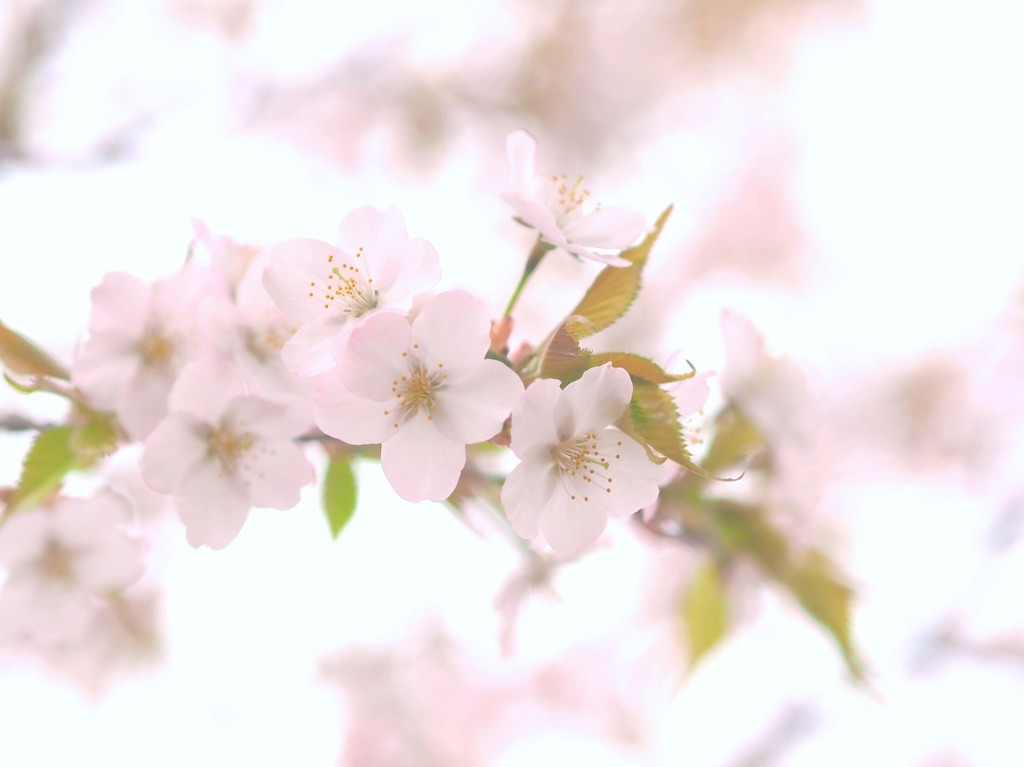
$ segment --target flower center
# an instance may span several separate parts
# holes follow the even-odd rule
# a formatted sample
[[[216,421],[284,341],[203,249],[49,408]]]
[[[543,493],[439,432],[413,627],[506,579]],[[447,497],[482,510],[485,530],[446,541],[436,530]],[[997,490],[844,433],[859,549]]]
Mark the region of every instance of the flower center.
[[[54,580],[66,583],[74,581],[74,574],[72,564],[72,551],[51,540],[47,544],[39,558],[38,565],[42,572]]]
[[[137,349],[143,363],[147,367],[153,368],[166,366],[170,361],[175,351],[173,341],[156,329],[149,329],[144,334],[137,345]]]
[[[421,411],[426,415],[427,420],[432,420],[437,405],[435,394],[444,388],[448,374],[444,372],[443,363],[439,363],[435,369],[430,369],[416,358],[411,358],[409,362],[408,373],[392,381],[391,391],[397,402],[384,411],[385,415],[396,416],[392,426],[397,429],[405,421]],[[402,357],[409,357],[409,352],[403,352]],[[413,350],[420,348],[418,344],[413,344]]]
[[[208,438],[208,444],[211,451],[221,465],[224,470],[231,472],[235,471],[241,459],[247,451],[253,447],[254,439],[249,432],[237,433],[228,426],[222,425],[212,430]]]
[[[344,263],[335,263],[334,254],[327,254],[328,274],[320,295],[324,309],[333,310],[354,318],[361,317],[378,306],[379,292],[373,286],[374,281],[369,272],[363,247],[361,245],[354,256],[354,264]],[[316,281],[311,281],[308,296],[315,299],[318,294]]]
[[[590,196],[590,191],[582,186],[584,180],[582,176],[578,176],[575,182],[570,186],[567,177],[563,174],[552,176],[553,190],[553,203],[550,207],[555,215],[557,221],[560,225],[577,214],[582,206]]]
[[[563,485],[571,500],[589,502],[590,494],[603,491],[607,494],[612,493],[613,478],[611,472],[611,462],[621,457],[619,453],[606,455],[602,452],[597,433],[591,432],[561,443],[552,450],[552,458],[559,469]],[[621,446],[622,442],[618,440],[617,445]]]

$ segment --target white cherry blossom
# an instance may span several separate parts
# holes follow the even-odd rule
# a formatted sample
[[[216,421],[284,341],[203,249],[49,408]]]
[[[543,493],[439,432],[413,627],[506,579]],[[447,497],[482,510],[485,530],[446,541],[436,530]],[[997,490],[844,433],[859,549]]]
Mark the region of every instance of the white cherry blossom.
[[[631,262],[614,254],[597,252],[603,250],[621,250],[632,245],[646,227],[644,217],[639,211],[623,206],[603,207],[590,200],[590,192],[582,186],[582,176],[571,182],[565,175],[541,175],[535,169],[536,140],[524,130],[517,130],[507,136],[507,148],[511,171],[511,191],[503,194],[519,222],[537,231],[541,239],[554,247],[578,256],[614,266],[629,266]]]
[[[88,499],[62,497],[51,504],[15,514],[0,527],[0,568],[8,572],[0,593],[0,633],[8,638],[28,638],[45,645],[78,640],[88,629],[99,605],[99,598],[126,588],[139,578],[143,570],[141,542],[124,533],[123,527],[132,522],[132,508],[124,497],[109,491],[102,491]]]
[[[88,324],[89,336],[78,348],[72,370],[72,380],[96,408],[113,411],[128,434],[137,439],[144,439],[166,412],[167,396],[181,367],[201,352],[202,346],[198,328],[199,307],[213,289],[209,273],[199,269],[185,268],[177,274],[150,287],[134,276],[119,272],[109,272],[91,294],[92,306]]]
[[[351,212],[342,222],[337,246],[313,239],[290,239],[271,248],[264,283],[271,297],[298,329],[282,348],[283,359],[290,369],[301,375],[310,376],[323,372],[334,363],[332,350],[359,321],[381,308],[392,307],[407,309],[416,294],[432,288],[440,278],[439,257],[433,247],[424,239],[409,239],[403,219],[395,209],[381,211],[366,205]]]
[[[506,478],[500,497],[511,525],[520,536],[529,539],[541,534],[556,552],[565,555],[595,542],[604,530],[608,516],[628,516],[656,500],[662,468],[649,460],[642,446],[611,424],[625,413],[633,391],[629,374],[609,364],[589,370],[562,390],[554,379],[541,379],[532,383],[512,415],[511,448],[521,462]]]
[[[518,375],[500,362],[484,359],[489,345],[489,314],[486,305],[463,291],[449,291],[427,300],[411,323],[402,315],[389,312],[376,314],[354,330],[339,355],[337,367],[319,379],[314,390],[315,416],[321,430],[350,444],[381,444],[381,464],[386,477],[399,496],[409,501],[444,500],[454,490],[466,461],[465,445],[486,440],[498,433],[523,389]]]
[[[185,525],[188,542],[195,547],[206,545],[215,549],[223,548],[237,536],[252,506],[287,509],[298,503],[301,487],[314,482],[314,470],[293,440],[305,425],[281,404],[247,394],[240,369],[213,355],[195,360],[184,369],[169,396],[170,411],[145,441],[141,462],[143,479],[154,490],[175,496],[178,513]]]

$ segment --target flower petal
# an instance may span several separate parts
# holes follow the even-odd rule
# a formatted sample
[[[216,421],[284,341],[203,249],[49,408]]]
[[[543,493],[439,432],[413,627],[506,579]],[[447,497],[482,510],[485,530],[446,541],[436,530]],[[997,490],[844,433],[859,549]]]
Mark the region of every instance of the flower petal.
[[[0,529],[0,564],[5,569],[11,571],[33,560],[41,553],[52,536],[53,524],[52,518],[42,509],[35,509],[11,516]]]
[[[541,446],[525,455],[522,462],[507,476],[501,490],[501,500],[506,515],[514,531],[525,539],[535,538],[539,531],[539,524],[545,509],[557,493],[565,494],[557,482],[558,470],[555,466],[548,450]]]
[[[392,487],[399,496],[408,501],[417,502],[429,499],[439,501],[446,499],[454,490],[466,461],[465,444],[445,438],[425,417],[417,416],[408,420],[381,446],[381,464],[385,475]]]
[[[299,503],[300,488],[315,481],[315,472],[300,448],[292,442],[279,441],[267,443],[258,443],[247,453],[240,467],[240,472],[247,488],[250,502],[254,506],[287,509]]]
[[[333,294],[334,282],[338,278],[333,271],[344,263],[354,266],[350,257],[341,249],[322,241],[306,238],[294,238],[277,244],[268,251],[268,267],[263,274],[263,285],[279,308],[292,319],[304,323],[317,322],[340,311],[327,296]]]
[[[200,463],[204,461],[208,450],[208,444],[205,434],[210,428],[192,416],[185,414],[170,414],[162,420],[146,439],[141,458],[141,474],[146,485],[153,490],[167,494],[176,494],[184,478]]]
[[[610,463],[605,475],[611,482],[597,480],[590,497],[593,501],[596,496],[600,506],[611,516],[627,516],[654,502],[660,493],[658,485],[663,475],[663,468],[649,459],[643,447],[637,442],[618,429],[610,428],[598,433],[597,450]]]
[[[554,422],[554,410],[562,391],[557,380],[551,379],[537,379],[529,386],[512,414],[511,437],[511,448],[516,455],[522,459],[530,449],[538,445],[553,446],[560,441]]]
[[[521,379],[514,371],[498,361],[485,359],[481,361],[476,370],[460,378],[458,384],[442,390],[436,395],[438,405],[433,414],[434,425],[444,436],[464,444],[479,442],[490,438],[499,432],[523,390]]]
[[[394,429],[394,417],[389,414],[387,405],[354,395],[338,381],[337,371],[332,371],[317,378],[314,387],[314,416],[317,426],[325,433],[350,444],[377,444],[386,439]]]
[[[338,349],[336,375],[338,381],[356,396],[384,403],[394,397],[393,386],[409,372],[408,352],[411,346],[411,328],[403,316],[394,312],[385,311],[374,314],[353,330],[342,348]]]
[[[329,369],[335,362],[332,350],[345,332],[349,324],[343,317],[326,317],[318,321],[300,327],[283,346],[281,350],[281,358],[287,368],[297,375],[307,377],[315,376]]]
[[[583,501],[578,495],[574,501],[566,492],[557,492],[553,496],[540,521],[540,531],[553,550],[562,555],[570,554],[578,549],[591,545],[599,539],[607,524],[607,516],[601,508]]]
[[[77,558],[75,568],[83,588],[98,594],[111,589],[122,589],[129,586],[141,577],[144,570],[141,542],[114,531],[108,531],[107,538],[101,545],[92,548]]]
[[[139,366],[133,376],[127,380],[116,406],[115,411],[126,432],[135,440],[144,440],[166,414],[168,395],[174,382],[174,374],[170,371]]]
[[[484,358],[490,344],[489,332],[490,324],[489,312],[486,304],[464,291],[454,290],[436,295],[425,304],[412,324],[411,335],[414,346],[419,343],[418,356],[431,371],[440,366],[451,374],[469,369],[474,370]]]
[[[575,437],[590,431],[603,429],[623,414],[632,396],[632,382],[627,372],[610,364],[586,371],[580,379],[569,384],[563,391],[555,407],[554,418],[559,436],[563,440]]]
[[[529,198],[535,197],[535,156],[537,143],[534,137],[524,130],[520,129],[509,133],[506,140],[507,155],[509,160],[511,189],[513,193]]]
[[[571,242],[594,248],[621,249],[626,248],[633,244],[646,227],[646,222],[642,212],[625,206],[600,207],[587,214],[565,223],[563,229],[566,238]]]
[[[171,411],[187,413],[204,422],[211,424],[219,422],[232,400],[245,394],[245,384],[242,372],[236,365],[218,356],[211,354],[188,363],[181,371],[170,393],[168,400]]]
[[[92,303],[88,323],[88,329],[92,335],[124,334],[126,330],[140,333],[146,327],[150,311],[151,292],[149,287],[138,278],[130,274],[119,272],[110,272],[105,275],[99,285],[93,288],[90,295]]]
[[[216,461],[205,461],[194,468],[184,479],[176,505],[179,516],[186,526],[186,536],[190,545],[196,548],[203,545],[216,549],[223,548],[237,536],[249,512],[250,504],[242,482],[236,475],[224,472]]]

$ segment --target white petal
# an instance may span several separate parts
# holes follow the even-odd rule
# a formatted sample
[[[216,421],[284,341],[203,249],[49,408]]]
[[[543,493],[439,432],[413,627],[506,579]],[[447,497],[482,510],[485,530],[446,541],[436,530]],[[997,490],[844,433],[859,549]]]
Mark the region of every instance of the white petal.
[[[506,195],[502,196],[513,210],[514,217],[527,226],[537,230],[542,239],[556,247],[565,249],[569,243],[558,224],[554,214],[549,208],[542,204],[518,195]]]
[[[174,382],[174,375],[169,370],[155,369],[139,366],[132,377],[127,381],[116,405],[115,412],[126,432],[135,440],[144,440],[162,418],[166,415],[168,395]]]
[[[588,247],[612,249],[624,249],[633,244],[646,226],[644,216],[637,210],[623,206],[601,207],[564,224],[563,230],[568,240]]]
[[[514,531],[524,539],[533,539],[539,532],[539,523],[544,511],[556,493],[564,493],[557,480],[558,470],[555,466],[548,450],[542,446],[526,454],[522,461],[506,478],[501,491],[501,500],[506,515]]]
[[[487,305],[466,292],[455,290],[439,294],[426,303],[412,324],[412,342],[419,345],[419,358],[432,370],[443,364],[444,369],[452,373],[467,369],[472,370],[483,360],[490,344],[489,332],[490,318]]]
[[[253,506],[287,509],[298,503],[301,487],[315,482],[315,474],[312,467],[299,447],[291,442],[279,441],[275,443],[257,443],[246,453],[239,469]]]
[[[109,333],[122,334],[133,329],[139,332],[146,326],[149,315],[151,294],[150,288],[135,276],[120,272],[110,272],[105,275],[100,284],[91,291],[92,304],[88,324],[89,333],[102,336]]]
[[[300,327],[284,345],[281,350],[281,357],[287,369],[299,376],[308,377],[315,376],[329,369],[335,362],[332,350],[337,342],[347,331],[349,323],[343,316],[326,318]]]
[[[4,569],[13,570],[35,559],[41,554],[53,533],[53,520],[44,509],[35,509],[13,515],[0,528],[0,563]]]
[[[586,371],[580,379],[569,384],[563,391],[555,407],[554,416],[559,436],[564,440],[592,431],[603,429],[623,414],[632,396],[632,382],[627,372],[610,364]]]
[[[223,472],[219,464],[213,461],[207,461],[199,465],[184,479],[176,505],[180,517],[186,526],[186,538],[193,547],[205,545],[215,549],[221,549],[234,540],[244,523],[250,507],[247,495],[240,479],[234,475]]]
[[[540,523],[541,533],[555,552],[565,555],[592,544],[599,539],[607,524],[607,516],[599,507],[584,501],[577,495],[574,501],[566,492],[557,492],[546,509]]]
[[[700,410],[705,404],[710,392],[708,379],[716,374],[712,371],[698,373],[691,378],[679,382],[670,389],[680,416],[684,418]]]
[[[536,140],[528,133],[521,129],[509,133],[506,140],[507,155],[509,160],[511,189],[515,193],[529,198],[535,196],[535,164]]]
[[[537,379],[527,388],[524,396],[512,413],[511,436],[511,448],[517,457],[523,458],[529,450],[538,445],[553,446],[560,441],[554,423],[554,410],[562,391],[557,380],[552,379]]]
[[[73,549],[88,549],[103,544],[112,537],[119,535],[118,529],[131,523],[133,518],[133,509],[131,503],[125,496],[110,490],[101,490],[92,497],[86,499],[74,498],[61,498],[53,507],[50,513],[54,526],[54,535],[63,546]]]
[[[610,464],[603,477],[595,477],[596,493],[589,493],[592,501],[596,495],[601,507],[611,516],[627,516],[654,502],[659,494],[658,484],[663,475],[663,467],[650,461],[643,447],[618,429],[610,428],[598,434],[598,451]],[[606,482],[605,478],[611,478],[612,482]]]
[[[269,267],[264,271],[263,278],[265,288],[279,308],[290,318],[303,323],[319,322],[325,318],[335,316],[340,310],[328,296],[334,294],[334,283],[340,278],[333,272],[344,264],[355,266],[354,260],[342,250],[325,242],[306,238],[297,238],[285,241],[274,246],[268,252]]]
[[[212,424],[217,424],[233,399],[245,395],[245,386],[243,374],[235,364],[215,355],[209,355],[193,361],[183,368],[170,392],[168,400],[171,411],[187,413],[202,421]]]
[[[570,243],[564,247],[566,251],[581,258],[595,261],[609,266],[620,267],[626,267],[630,266],[632,262],[615,254],[607,254],[594,251],[582,245]]]
[[[430,243],[420,237],[408,242],[392,257],[380,265],[374,273],[379,275],[380,304],[391,306],[398,305],[405,306],[416,294],[429,290],[435,286],[440,279],[441,273],[438,253]],[[375,287],[379,284],[375,275]]]
[[[317,426],[325,433],[350,444],[379,444],[395,430],[393,409],[386,404],[355,396],[338,381],[336,371],[332,371],[316,379],[313,396],[314,402],[314,416]]]
[[[490,438],[499,432],[512,409],[523,392],[522,382],[518,375],[504,364],[494,360],[482,360],[478,368],[467,375],[461,376],[457,385],[439,391],[437,395],[438,406],[433,414],[434,423],[438,430],[447,437],[465,444],[479,442]]]
[[[382,445],[381,464],[385,475],[395,492],[406,501],[417,502],[429,499],[439,501],[446,499],[454,490],[466,461],[465,445],[442,436],[423,416],[416,416],[408,420]]]
[[[380,402],[392,399],[395,383],[408,373],[410,364],[407,354],[411,346],[411,329],[403,316],[394,312],[379,312],[369,317],[353,330],[344,346],[337,351],[337,366],[336,373],[338,381],[355,395]]]
[[[343,220],[339,228],[339,245],[342,250],[353,256],[361,249],[368,255],[372,266],[376,267],[378,258],[390,259],[393,254],[403,248],[409,240],[404,220],[400,213],[394,207],[381,211],[371,206],[363,206],[350,212]],[[370,276],[375,277],[375,284],[379,278],[376,270]]]
[[[144,570],[142,559],[142,546],[140,541],[131,539],[121,534],[114,533],[100,546],[95,547],[79,556],[75,562],[75,570],[84,588],[98,594],[111,589],[124,589],[140,578]]]
[[[308,428],[308,420],[303,412],[297,409],[290,409],[281,403],[254,396],[244,396],[232,401],[222,418],[222,423],[236,432],[248,432],[263,439],[274,441],[296,437],[303,433]]]
[[[142,478],[148,487],[155,491],[167,494],[175,494],[181,485],[182,481],[197,465],[205,460],[209,448],[207,438],[209,427],[188,414],[170,414],[161,421],[145,441],[141,461]]]
[[[72,379],[75,385],[85,392],[94,406],[104,408],[113,408],[115,401],[130,377],[134,375],[141,362],[136,348],[139,339],[119,332],[90,337],[79,347],[72,369]]]

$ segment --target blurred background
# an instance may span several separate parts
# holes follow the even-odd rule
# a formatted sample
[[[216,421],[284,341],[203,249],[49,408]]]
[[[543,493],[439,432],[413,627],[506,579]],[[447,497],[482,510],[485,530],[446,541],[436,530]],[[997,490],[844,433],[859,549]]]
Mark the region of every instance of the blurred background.
[[[399,207],[413,236],[426,237],[442,255],[442,287],[470,288],[500,309],[518,278],[532,235],[514,223],[499,195],[508,187],[505,134],[522,127],[537,137],[544,167],[582,176],[603,202],[640,207],[651,221],[670,202],[676,206],[646,269],[645,290],[625,320],[594,343],[665,359],[677,351],[703,371],[727,366],[719,315],[728,308],[748,317],[802,384],[795,404],[776,391],[775,408],[803,408],[812,438],[801,441],[775,494],[788,497],[787,537],[825,547],[855,590],[852,632],[871,673],[869,686],[852,684],[830,639],[787,594],[742,571],[731,574],[729,635],[688,674],[679,623],[679,597],[703,554],[619,520],[592,553],[548,571],[529,570],[507,541],[464,525],[440,505],[401,503],[371,463],[360,468],[360,508],[339,541],[331,542],[314,487],[291,512],[254,511],[238,539],[223,552],[189,549],[176,516],[140,485],[131,448],[81,488],[109,482],[135,498],[149,565],[118,622],[86,644],[51,653],[20,645],[0,648],[0,758],[6,764],[290,764],[371,767],[572,763],[743,767],[880,764],[952,767],[1024,764],[1018,729],[1024,698],[1024,172],[1023,6],[1015,0],[963,3],[896,0],[507,0],[353,4],[284,0],[4,0],[0,12],[0,318],[69,362],[86,325],[90,288],[112,269],[152,280],[178,269],[191,243],[193,217],[238,240],[266,245],[295,235],[331,240],[344,213],[362,204]],[[548,258],[525,292],[514,340],[541,337],[574,303],[595,272],[591,264]],[[60,419],[61,403],[3,389],[0,416]],[[30,434],[0,434],[0,485],[14,484]],[[709,414],[722,398],[713,377]]]

